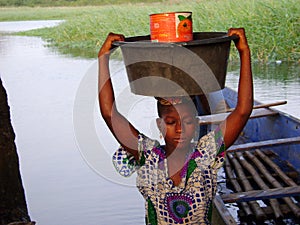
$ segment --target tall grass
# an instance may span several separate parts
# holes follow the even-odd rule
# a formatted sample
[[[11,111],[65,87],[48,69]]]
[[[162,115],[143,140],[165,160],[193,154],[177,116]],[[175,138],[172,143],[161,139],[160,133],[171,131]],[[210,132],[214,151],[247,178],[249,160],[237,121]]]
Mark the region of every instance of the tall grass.
[[[96,5],[100,5],[115,4],[126,3],[153,2],[158,2],[161,0],[49,0],[0,0],[0,5],[1,7],[14,6],[27,6],[31,7],[36,6],[50,7],[57,6],[77,6]]]
[[[278,60],[289,61],[300,61],[299,47],[300,41],[299,35],[300,31],[299,19],[300,9],[300,5],[297,0],[250,0],[246,1],[230,0],[199,0],[186,3],[185,1],[166,1],[159,3],[113,5],[93,7],[65,8],[51,8],[46,12],[47,8],[38,9],[37,13],[41,10],[44,15],[39,15],[41,20],[41,18],[66,19],[64,23],[57,27],[38,30],[22,33],[28,35],[34,35],[41,36],[63,52],[86,57],[95,57],[98,50],[106,36],[111,31],[118,33],[122,33],[126,36],[132,36],[149,34],[149,14],[161,12],[172,11],[188,10],[193,12],[193,19],[194,31],[226,31],[231,27],[245,27],[249,43],[252,51],[253,59],[259,61],[266,62]]]

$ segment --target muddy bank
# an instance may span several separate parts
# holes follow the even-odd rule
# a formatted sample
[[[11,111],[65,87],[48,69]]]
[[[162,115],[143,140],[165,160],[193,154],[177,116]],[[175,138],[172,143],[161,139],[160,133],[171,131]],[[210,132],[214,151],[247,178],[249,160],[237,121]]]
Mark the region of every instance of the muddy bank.
[[[9,106],[8,107],[7,96],[6,91],[2,84],[1,78],[0,81],[0,147],[0,224],[5,225],[15,221],[29,222],[30,220],[28,213],[24,192],[22,181],[19,169],[19,161],[14,140],[15,140],[15,134],[13,128],[11,124]]]

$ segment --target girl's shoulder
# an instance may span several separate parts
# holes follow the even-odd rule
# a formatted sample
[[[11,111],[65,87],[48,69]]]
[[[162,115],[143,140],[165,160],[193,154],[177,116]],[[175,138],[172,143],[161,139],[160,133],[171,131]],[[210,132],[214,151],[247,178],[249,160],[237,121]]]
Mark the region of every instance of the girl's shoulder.
[[[149,138],[149,137],[141,133],[138,136],[138,151],[140,152],[142,151],[148,154],[150,154],[153,149],[161,147],[160,143],[157,140]]]
[[[215,145],[217,145],[216,147],[220,146],[220,145],[224,144],[223,135],[220,127],[218,126],[216,127],[205,135],[198,140],[197,146]]]
[[[163,160],[165,157],[165,153],[164,146],[160,144],[160,142],[156,140],[150,138],[142,134],[139,135],[138,147],[140,162],[140,166],[141,166],[145,163],[146,159],[152,158],[158,158],[158,160]]]
[[[198,143],[197,143],[195,148],[200,154],[200,159],[204,159],[208,162],[206,163],[214,164],[217,158],[224,158],[225,148],[223,137],[223,135],[219,126],[207,134],[199,139]]]
[[[112,158],[113,164],[115,168],[122,176],[127,177],[131,176],[139,167],[144,165],[146,161],[150,156],[151,155],[157,155],[157,157],[159,157],[163,155],[163,148],[160,147],[160,143],[156,140],[150,138],[145,135],[140,133],[138,136],[138,147],[137,149],[139,157],[139,160],[136,160],[133,155],[126,151],[123,146],[119,146],[119,147],[115,153],[114,153]]]

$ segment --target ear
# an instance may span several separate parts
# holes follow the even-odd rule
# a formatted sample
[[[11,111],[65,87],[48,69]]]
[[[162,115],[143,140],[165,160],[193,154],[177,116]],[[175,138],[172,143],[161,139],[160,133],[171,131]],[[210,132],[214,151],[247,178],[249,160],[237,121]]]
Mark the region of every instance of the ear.
[[[195,118],[196,125],[199,125],[200,127],[200,119],[197,115]]]
[[[156,121],[157,126],[160,132],[162,132],[163,124],[164,123],[162,118],[157,118]]]
[[[162,140],[165,136],[166,132],[165,123],[163,119],[161,118],[157,118],[156,121],[156,123],[160,133],[160,137]]]

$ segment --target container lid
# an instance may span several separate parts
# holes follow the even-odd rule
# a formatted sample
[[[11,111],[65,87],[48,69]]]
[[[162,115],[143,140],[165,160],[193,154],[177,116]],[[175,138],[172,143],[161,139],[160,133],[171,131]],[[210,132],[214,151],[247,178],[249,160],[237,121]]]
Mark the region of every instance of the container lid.
[[[157,47],[157,45],[162,46],[170,46],[170,44],[174,44],[182,46],[204,45],[219,43],[238,39],[238,36],[234,35],[232,36],[228,36],[227,33],[223,32],[194,32],[193,35],[194,37],[192,41],[184,42],[155,42],[151,41],[150,36],[151,35],[129,37],[125,38],[125,41],[117,41],[113,42],[113,45],[117,46],[121,46],[125,44],[131,44],[139,46],[143,46],[147,45],[147,47],[152,45],[153,47]]]
[[[168,12],[158,13],[154,13],[149,15],[151,18],[151,16],[160,15],[172,14],[179,13],[179,14],[182,13],[191,13],[192,15],[192,12],[190,11],[177,11],[173,12]]]

